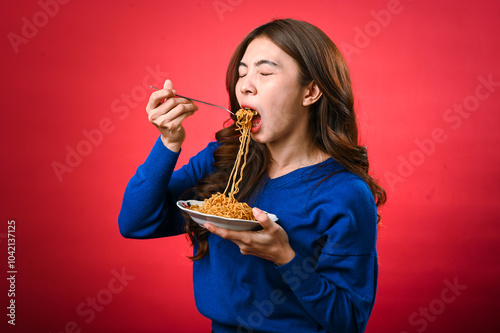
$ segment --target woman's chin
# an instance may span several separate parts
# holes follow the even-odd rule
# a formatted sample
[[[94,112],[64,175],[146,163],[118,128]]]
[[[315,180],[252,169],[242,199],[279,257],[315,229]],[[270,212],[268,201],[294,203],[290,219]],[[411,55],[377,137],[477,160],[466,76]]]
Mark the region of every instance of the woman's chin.
[[[266,143],[262,135],[262,132],[260,131],[258,131],[254,133],[252,131],[251,136],[252,140],[258,143],[264,144]]]

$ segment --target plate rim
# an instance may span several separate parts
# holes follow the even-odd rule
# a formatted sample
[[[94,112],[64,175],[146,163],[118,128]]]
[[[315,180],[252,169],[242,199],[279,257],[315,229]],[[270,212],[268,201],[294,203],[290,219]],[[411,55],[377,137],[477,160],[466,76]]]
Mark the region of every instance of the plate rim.
[[[180,209],[184,211],[188,214],[194,214],[194,215],[219,218],[227,221],[234,222],[250,223],[259,224],[259,222],[257,221],[241,219],[229,218],[224,217],[200,212],[192,210],[181,205],[183,203],[198,204],[200,205],[204,202],[200,200],[196,200],[192,199],[193,200],[179,200],[175,203]],[[269,213],[264,211],[274,223],[278,221],[278,217],[274,214]]]

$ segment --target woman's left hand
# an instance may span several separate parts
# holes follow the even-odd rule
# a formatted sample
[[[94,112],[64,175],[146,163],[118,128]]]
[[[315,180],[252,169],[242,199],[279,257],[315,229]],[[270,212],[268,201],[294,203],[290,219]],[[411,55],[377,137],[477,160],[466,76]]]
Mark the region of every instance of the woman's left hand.
[[[263,229],[256,231],[235,231],[217,227],[209,223],[204,225],[210,232],[226,239],[230,240],[239,246],[241,253],[245,255],[253,255],[271,261],[278,266],[284,265],[293,259],[295,255],[295,251],[290,247],[288,236],[284,229],[279,225],[271,220],[266,213],[257,208],[253,208],[253,214]]]

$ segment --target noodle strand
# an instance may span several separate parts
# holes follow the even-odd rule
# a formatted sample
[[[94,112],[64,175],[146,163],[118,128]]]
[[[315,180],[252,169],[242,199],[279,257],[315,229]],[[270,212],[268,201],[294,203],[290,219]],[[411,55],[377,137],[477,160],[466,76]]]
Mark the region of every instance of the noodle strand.
[[[253,215],[251,207],[248,204],[239,202],[233,196],[239,192],[239,185],[243,178],[243,171],[246,165],[250,139],[250,133],[254,111],[249,109],[240,109],[236,114],[237,118],[236,125],[241,134],[239,139],[240,144],[235,163],[229,177],[227,185],[223,193],[213,194],[211,198],[205,199],[202,205],[194,205],[189,208],[202,213],[229,218],[252,220],[256,220]]]

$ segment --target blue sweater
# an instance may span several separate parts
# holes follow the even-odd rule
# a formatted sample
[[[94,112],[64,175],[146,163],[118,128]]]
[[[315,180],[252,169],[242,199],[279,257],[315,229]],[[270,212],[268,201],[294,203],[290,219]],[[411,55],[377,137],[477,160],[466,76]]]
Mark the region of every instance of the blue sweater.
[[[253,205],[278,216],[278,222],[288,234],[290,243],[297,255],[290,263],[277,267],[272,262],[253,256],[243,256],[237,245],[214,234],[209,235],[209,254],[202,259],[194,262],[193,273],[196,305],[201,314],[211,319],[214,332],[363,332],[374,304],[377,280],[376,229],[376,208],[372,194],[367,185],[361,178],[347,171],[331,158],[317,165],[302,168],[275,179],[268,179]],[[184,220],[175,203],[184,191],[196,186],[199,179],[213,171],[213,153],[217,143],[211,143],[179,170],[173,171],[179,155],[164,147],[159,138],[144,164],[139,167],[127,186],[119,218],[120,233],[125,237],[142,239],[171,236],[184,232]]]

